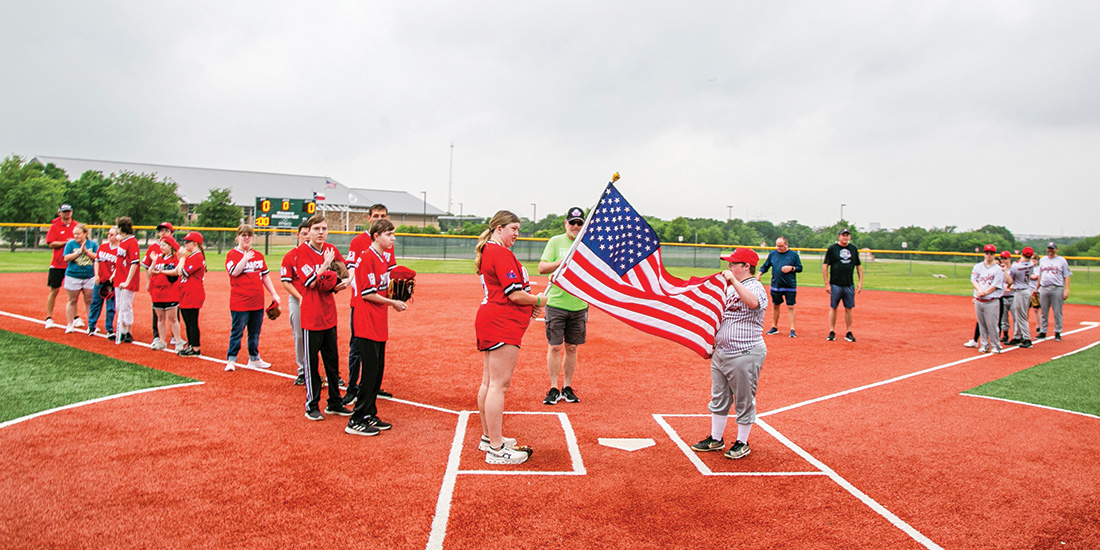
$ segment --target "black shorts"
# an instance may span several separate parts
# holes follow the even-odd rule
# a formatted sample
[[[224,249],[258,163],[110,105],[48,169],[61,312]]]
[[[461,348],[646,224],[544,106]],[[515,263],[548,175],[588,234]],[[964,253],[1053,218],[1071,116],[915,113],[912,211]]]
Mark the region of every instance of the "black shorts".
[[[152,306],[154,310],[165,310],[178,307],[179,302],[153,302]]]
[[[586,337],[586,325],[588,313],[588,308],[577,311],[572,311],[546,305],[544,316],[546,324],[545,330],[549,345],[560,346],[563,342],[573,345],[580,345],[585,343]]]
[[[772,303],[771,305],[776,306],[784,303],[784,299],[789,306],[794,306],[796,303],[796,291],[782,291],[770,290],[770,292]]]
[[[66,268],[56,268],[50,267],[48,274],[48,287],[51,288],[57,289],[62,286],[65,275]]]

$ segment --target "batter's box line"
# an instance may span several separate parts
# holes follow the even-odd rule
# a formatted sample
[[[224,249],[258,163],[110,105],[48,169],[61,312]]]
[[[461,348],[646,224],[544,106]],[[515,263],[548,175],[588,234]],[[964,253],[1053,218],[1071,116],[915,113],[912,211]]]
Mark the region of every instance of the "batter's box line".
[[[829,475],[821,469],[811,471],[765,472],[756,471],[744,472],[715,472],[709,468],[668,423],[664,418],[672,417],[710,418],[710,415],[696,414],[653,414],[655,421],[661,426],[676,445],[703,476],[763,477],[814,476]],[[781,437],[779,433],[763,421],[758,419],[756,423],[762,428],[797,454],[798,452],[786,438]]]

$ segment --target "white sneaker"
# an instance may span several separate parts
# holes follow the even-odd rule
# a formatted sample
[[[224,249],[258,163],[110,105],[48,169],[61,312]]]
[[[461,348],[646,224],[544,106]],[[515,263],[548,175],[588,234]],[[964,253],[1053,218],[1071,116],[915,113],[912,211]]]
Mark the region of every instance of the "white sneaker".
[[[166,349],[167,345],[166,343],[158,339],[151,344],[151,349],[157,351]]]
[[[77,328],[82,328],[86,325],[85,324],[80,317],[75,317],[73,322],[73,326]]]
[[[998,354],[1002,353],[1002,349],[1000,348],[992,348],[990,352],[994,354]]]
[[[155,337],[151,342],[151,346],[153,349],[157,349],[156,346],[158,346],[161,342],[160,338],[159,337]]]
[[[971,348],[975,348],[979,347],[979,343],[972,339],[964,343],[964,347]]]
[[[235,371],[236,366],[235,362],[231,361],[228,361],[225,366],[224,370],[228,372],[231,371]]]
[[[500,450],[490,449],[486,452],[486,463],[491,464],[507,464],[512,465],[517,464],[521,464],[527,461],[531,453],[530,448],[524,447],[511,447],[504,445]]]
[[[58,326],[57,324],[53,322],[52,317],[48,317],[45,321],[44,328],[49,329]]]
[[[271,367],[271,363],[263,361],[262,359],[249,360],[248,366],[252,368],[266,369]]]
[[[186,347],[186,343],[182,338],[176,337],[175,336],[172,340],[172,345],[177,349],[182,349],[185,345]]]
[[[478,448],[479,451],[484,452],[491,450],[491,445],[490,440],[487,436],[483,435],[480,440]],[[515,445],[517,441],[513,438],[503,437],[503,445],[506,447],[511,447]]]
[[[76,328],[71,322],[70,324],[66,326],[65,333],[65,334],[69,334],[70,333],[75,332]]]

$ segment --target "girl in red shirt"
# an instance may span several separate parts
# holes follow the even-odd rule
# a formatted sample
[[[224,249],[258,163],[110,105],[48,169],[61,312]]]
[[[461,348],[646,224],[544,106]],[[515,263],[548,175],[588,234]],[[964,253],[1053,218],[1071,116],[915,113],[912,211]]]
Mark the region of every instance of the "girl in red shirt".
[[[475,327],[478,350],[483,352],[483,378],[478,393],[478,403],[483,433],[478,449],[486,452],[486,462],[492,464],[521,464],[529,458],[532,449],[525,447],[515,447],[515,439],[502,437],[502,422],[505,394],[510,384],[517,360],[520,343],[531,318],[539,316],[546,299],[544,294],[532,294],[528,274],[511,250],[519,234],[520,220],[515,214],[503,210],[496,213],[490,222],[490,228],[482,233],[477,244],[475,262],[485,294],[476,316]]]
[[[230,304],[232,324],[225,371],[234,371],[241,346],[241,339],[247,326],[248,332],[247,344],[249,357],[248,366],[252,368],[270,368],[271,364],[261,359],[259,353],[259,341],[264,313],[264,288],[271,294],[273,303],[278,304],[280,299],[271,281],[268,268],[262,254],[252,248],[254,233],[252,226],[246,224],[239,227],[237,234],[238,246],[226,254],[226,268],[229,273],[231,287]]]
[[[199,312],[205,301],[204,279],[206,268],[202,234],[191,230],[184,238],[175,269],[167,273],[179,276],[179,288],[180,294],[179,311],[186,328],[187,342],[183,349],[177,351],[177,355],[187,357],[201,355],[200,331],[198,322]]]
[[[151,344],[152,350],[164,350],[170,342],[176,342],[177,353],[182,347],[178,339],[180,335],[178,309],[180,299],[179,276],[168,274],[176,269],[176,253],[179,249],[178,243],[171,237],[166,237],[156,243],[160,250],[158,254],[155,250],[151,256],[151,266],[149,270],[149,292],[160,333],[165,337]]]

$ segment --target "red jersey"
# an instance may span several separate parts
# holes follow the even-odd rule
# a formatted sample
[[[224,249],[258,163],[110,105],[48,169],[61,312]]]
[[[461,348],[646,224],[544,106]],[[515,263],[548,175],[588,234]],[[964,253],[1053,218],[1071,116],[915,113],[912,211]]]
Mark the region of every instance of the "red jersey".
[[[121,241],[116,251],[117,261],[114,276],[114,286],[117,287],[124,283],[129,275],[131,266],[139,264],[140,258],[140,252],[137,240],[134,236],[130,235]],[[136,292],[140,287],[140,267],[134,274],[128,289]]]
[[[169,281],[169,276],[162,273],[149,273],[149,289],[150,297],[152,302],[174,302],[178,303],[180,300],[180,291],[178,277],[173,281]],[[158,256],[156,260],[150,267],[156,266],[160,269],[172,269],[176,266],[178,259],[173,255],[166,255],[162,256]]]
[[[360,234],[353,238],[349,246],[349,251],[347,257],[347,266],[349,270],[357,268],[361,258],[371,247],[373,241],[368,231]],[[351,297],[351,306],[356,307],[362,303],[361,294],[357,286],[357,281],[358,277],[353,277],[351,283],[352,290]],[[396,265],[396,261],[393,247],[392,246],[383,252],[381,256],[387,266],[387,271],[393,269]]]
[[[509,249],[490,240],[483,249],[480,271],[480,276],[484,292],[484,298],[478,311],[475,322],[475,332],[478,340],[520,345],[524,333],[530,323],[533,306],[522,306],[514,303],[506,297],[513,292],[520,290],[529,292],[531,288],[527,271]]]
[[[232,273],[237,265],[244,260],[244,252],[239,247],[235,247],[226,254],[226,268],[230,275],[231,292],[230,299],[230,310],[239,312],[260,310],[264,309],[264,289],[262,277],[268,274],[269,270],[262,254],[255,249],[251,249],[252,255],[241,273],[234,277]]]
[[[46,236],[46,243],[61,241],[63,244],[73,238],[73,230],[77,224],[76,219],[71,219],[69,224],[64,224],[59,216],[53,220]],[[53,248],[53,253],[50,268],[65,269],[68,265],[64,258],[63,247]]]
[[[102,283],[108,282],[112,280],[117,264],[117,248],[111,246],[108,241],[100,246],[97,251],[96,261],[98,265],[99,277],[97,282]]]
[[[183,268],[179,279],[180,301],[179,307],[185,309],[198,309],[202,307],[205,299],[204,280],[206,269],[205,257],[203,253],[197,250],[183,260]]]
[[[343,261],[343,257],[335,246],[325,242],[320,251],[314,248],[311,243],[307,242],[296,248],[295,269],[299,278],[299,289],[302,296],[300,307],[300,318],[301,328],[314,331],[325,330],[337,326],[338,321],[334,293],[321,291],[316,287],[310,288],[311,284],[320,276],[318,269],[324,262],[324,252],[331,249],[334,253],[333,261]]]
[[[286,282],[290,282],[299,293],[302,294],[301,282],[296,269],[295,264],[297,256],[297,246],[285,254],[281,262],[280,275],[280,280]]]
[[[355,273],[356,286],[358,294],[353,317],[353,331],[355,336],[383,343],[388,340],[388,313],[390,306],[369,301],[364,298],[372,293],[388,298],[389,274],[389,267],[384,257],[372,247],[361,255]]]

